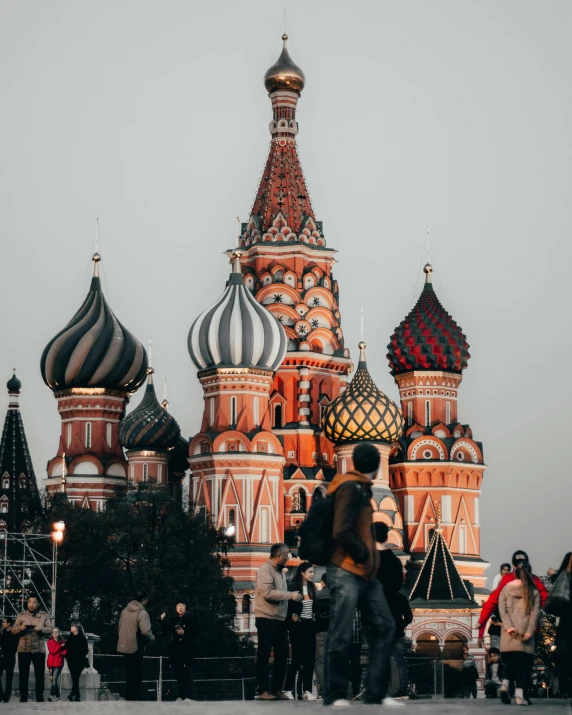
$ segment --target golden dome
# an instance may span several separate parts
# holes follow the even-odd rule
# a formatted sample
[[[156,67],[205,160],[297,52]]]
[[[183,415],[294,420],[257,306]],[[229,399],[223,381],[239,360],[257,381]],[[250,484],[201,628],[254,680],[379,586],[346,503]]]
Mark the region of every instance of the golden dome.
[[[283,49],[281,54],[276,63],[271,67],[267,71],[264,78],[265,87],[269,93],[276,91],[291,91],[300,93],[304,87],[305,83],[305,77],[304,73],[292,60],[287,49],[287,43],[288,37],[285,33],[282,37],[283,43]]]
[[[365,359],[365,343],[361,342],[359,346],[360,350],[360,360],[354,377],[346,389],[326,410],[322,420],[322,426],[325,436],[336,445],[364,441],[381,442],[392,445],[403,433],[404,421],[401,411],[398,406],[381,391],[377,387],[368,371]]]

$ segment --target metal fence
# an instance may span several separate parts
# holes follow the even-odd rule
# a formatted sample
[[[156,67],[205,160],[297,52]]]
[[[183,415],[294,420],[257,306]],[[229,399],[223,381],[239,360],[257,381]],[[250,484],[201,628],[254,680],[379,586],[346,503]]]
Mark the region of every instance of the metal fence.
[[[255,675],[255,657],[196,658],[193,663],[194,699],[198,701],[251,700],[255,697],[256,684]],[[144,656],[143,664],[142,699],[150,701],[174,701],[177,697],[177,684],[174,671],[168,657],[158,656]],[[441,697],[445,695],[445,667],[442,660],[425,658],[406,658],[408,672],[410,696],[416,698]],[[93,663],[101,678],[101,698],[125,697],[125,670],[122,655],[94,654]],[[362,660],[364,672],[367,667],[367,656]]]
[[[195,659],[193,663],[194,699],[205,701],[238,700],[253,700],[255,692],[255,657],[219,657]],[[158,656],[144,656],[143,662],[142,699],[153,701],[174,701],[177,697],[177,684],[175,674],[168,657]],[[123,657],[119,655],[103,654],[94,654],[93,663],[94,667],[100,674],[102,691],[107,698],[107,692],[121,697],[125,697],[125,671]]]

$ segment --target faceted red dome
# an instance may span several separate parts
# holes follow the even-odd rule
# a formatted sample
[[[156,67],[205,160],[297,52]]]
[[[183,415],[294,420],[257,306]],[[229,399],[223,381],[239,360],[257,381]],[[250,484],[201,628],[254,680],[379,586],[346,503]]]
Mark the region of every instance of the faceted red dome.
[[[426,276],[426,282],[420,297],[412,310],[396,329],[388,346],[388,358],[392,374],[394,375],[416,370],[436,370],[460,373],[466,368],[470,355],[466,337],[459,326],[445,310],[436,296],[431,280],[432,267],[428,264],[424,269]]]

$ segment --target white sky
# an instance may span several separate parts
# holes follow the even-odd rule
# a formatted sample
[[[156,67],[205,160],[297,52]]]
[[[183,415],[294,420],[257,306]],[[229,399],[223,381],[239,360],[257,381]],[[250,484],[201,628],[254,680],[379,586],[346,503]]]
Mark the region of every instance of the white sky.
[[[398,397],[384,357],[389,336],[419,296],[426,224],[430,225],[437,294],[468,336],[472,356],[461,387],[459,416],[483,443],[487,465],[481,508],[483,557],[492,561],[491,573],[518,548],[526,548],[538,573],[572,548],[569,360],[571,355],[569,277],[571,268],[572,88],[571,4],[567,2],[485,1],[336,2],[332,0],[287,1],[291,53],[308,78],[298,110],[300,151],[317,218],[323,221],[328,245],[339,250],[337,270],[345,337],[355,359],[359,337],[359,309],[364,305],[369,367],[380,388]],[[116,315],[142,342],[152,338],[158,385],[167,374],[171,408],[187,437],[199,430],[203,396],[185,345],[192,320],[222,292],[229,268],[222,251],[234,245],[236,215],[247,218],[267,153],[271,110],[261,79],[279,51],[284,2],[265,0],[193,2],[189,0],[78,1],[0,0],[0,247],[0,375],[8,379],[14,364],[23,383],[22,410],[36,472],[40,480],[57,447],[61,425],[53,396],[40,379],[39,362],[44,345],[73,316],[88,290],[96,215],[100,218],[105,293]]]

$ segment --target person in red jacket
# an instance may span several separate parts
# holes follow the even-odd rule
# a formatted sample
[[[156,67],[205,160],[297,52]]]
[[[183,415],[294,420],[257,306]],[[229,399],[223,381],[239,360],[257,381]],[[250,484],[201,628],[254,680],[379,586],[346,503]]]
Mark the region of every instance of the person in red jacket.
[[[498,605],[500,595],[505,586],[516,578],[514,571],[503,576],[497,588],[492,592],[487,600],[483,605],[479,621],[479,636],[478,645],[482,648],[486,625],[489,619],[494,613]],[[524,565],[530,572],[531,568],[529,562],[528,555],[522,550],[517,550],[512,557],[512,563],[514,568]],[[548,596],[548,591],[540,579],[536,576],[532,575],[534,583],[539,592],[541,605],[543,607]]]
[[[52,630],[52,635],[47,641],[48,654],[47,665],[50,672],[51,684],[50,696],[48,697],[48,701],[53,702],[60,702],[60,679],[62,670],[64,663],[64,657],[66,653],[66,643],[61,635],[59,627]]]

